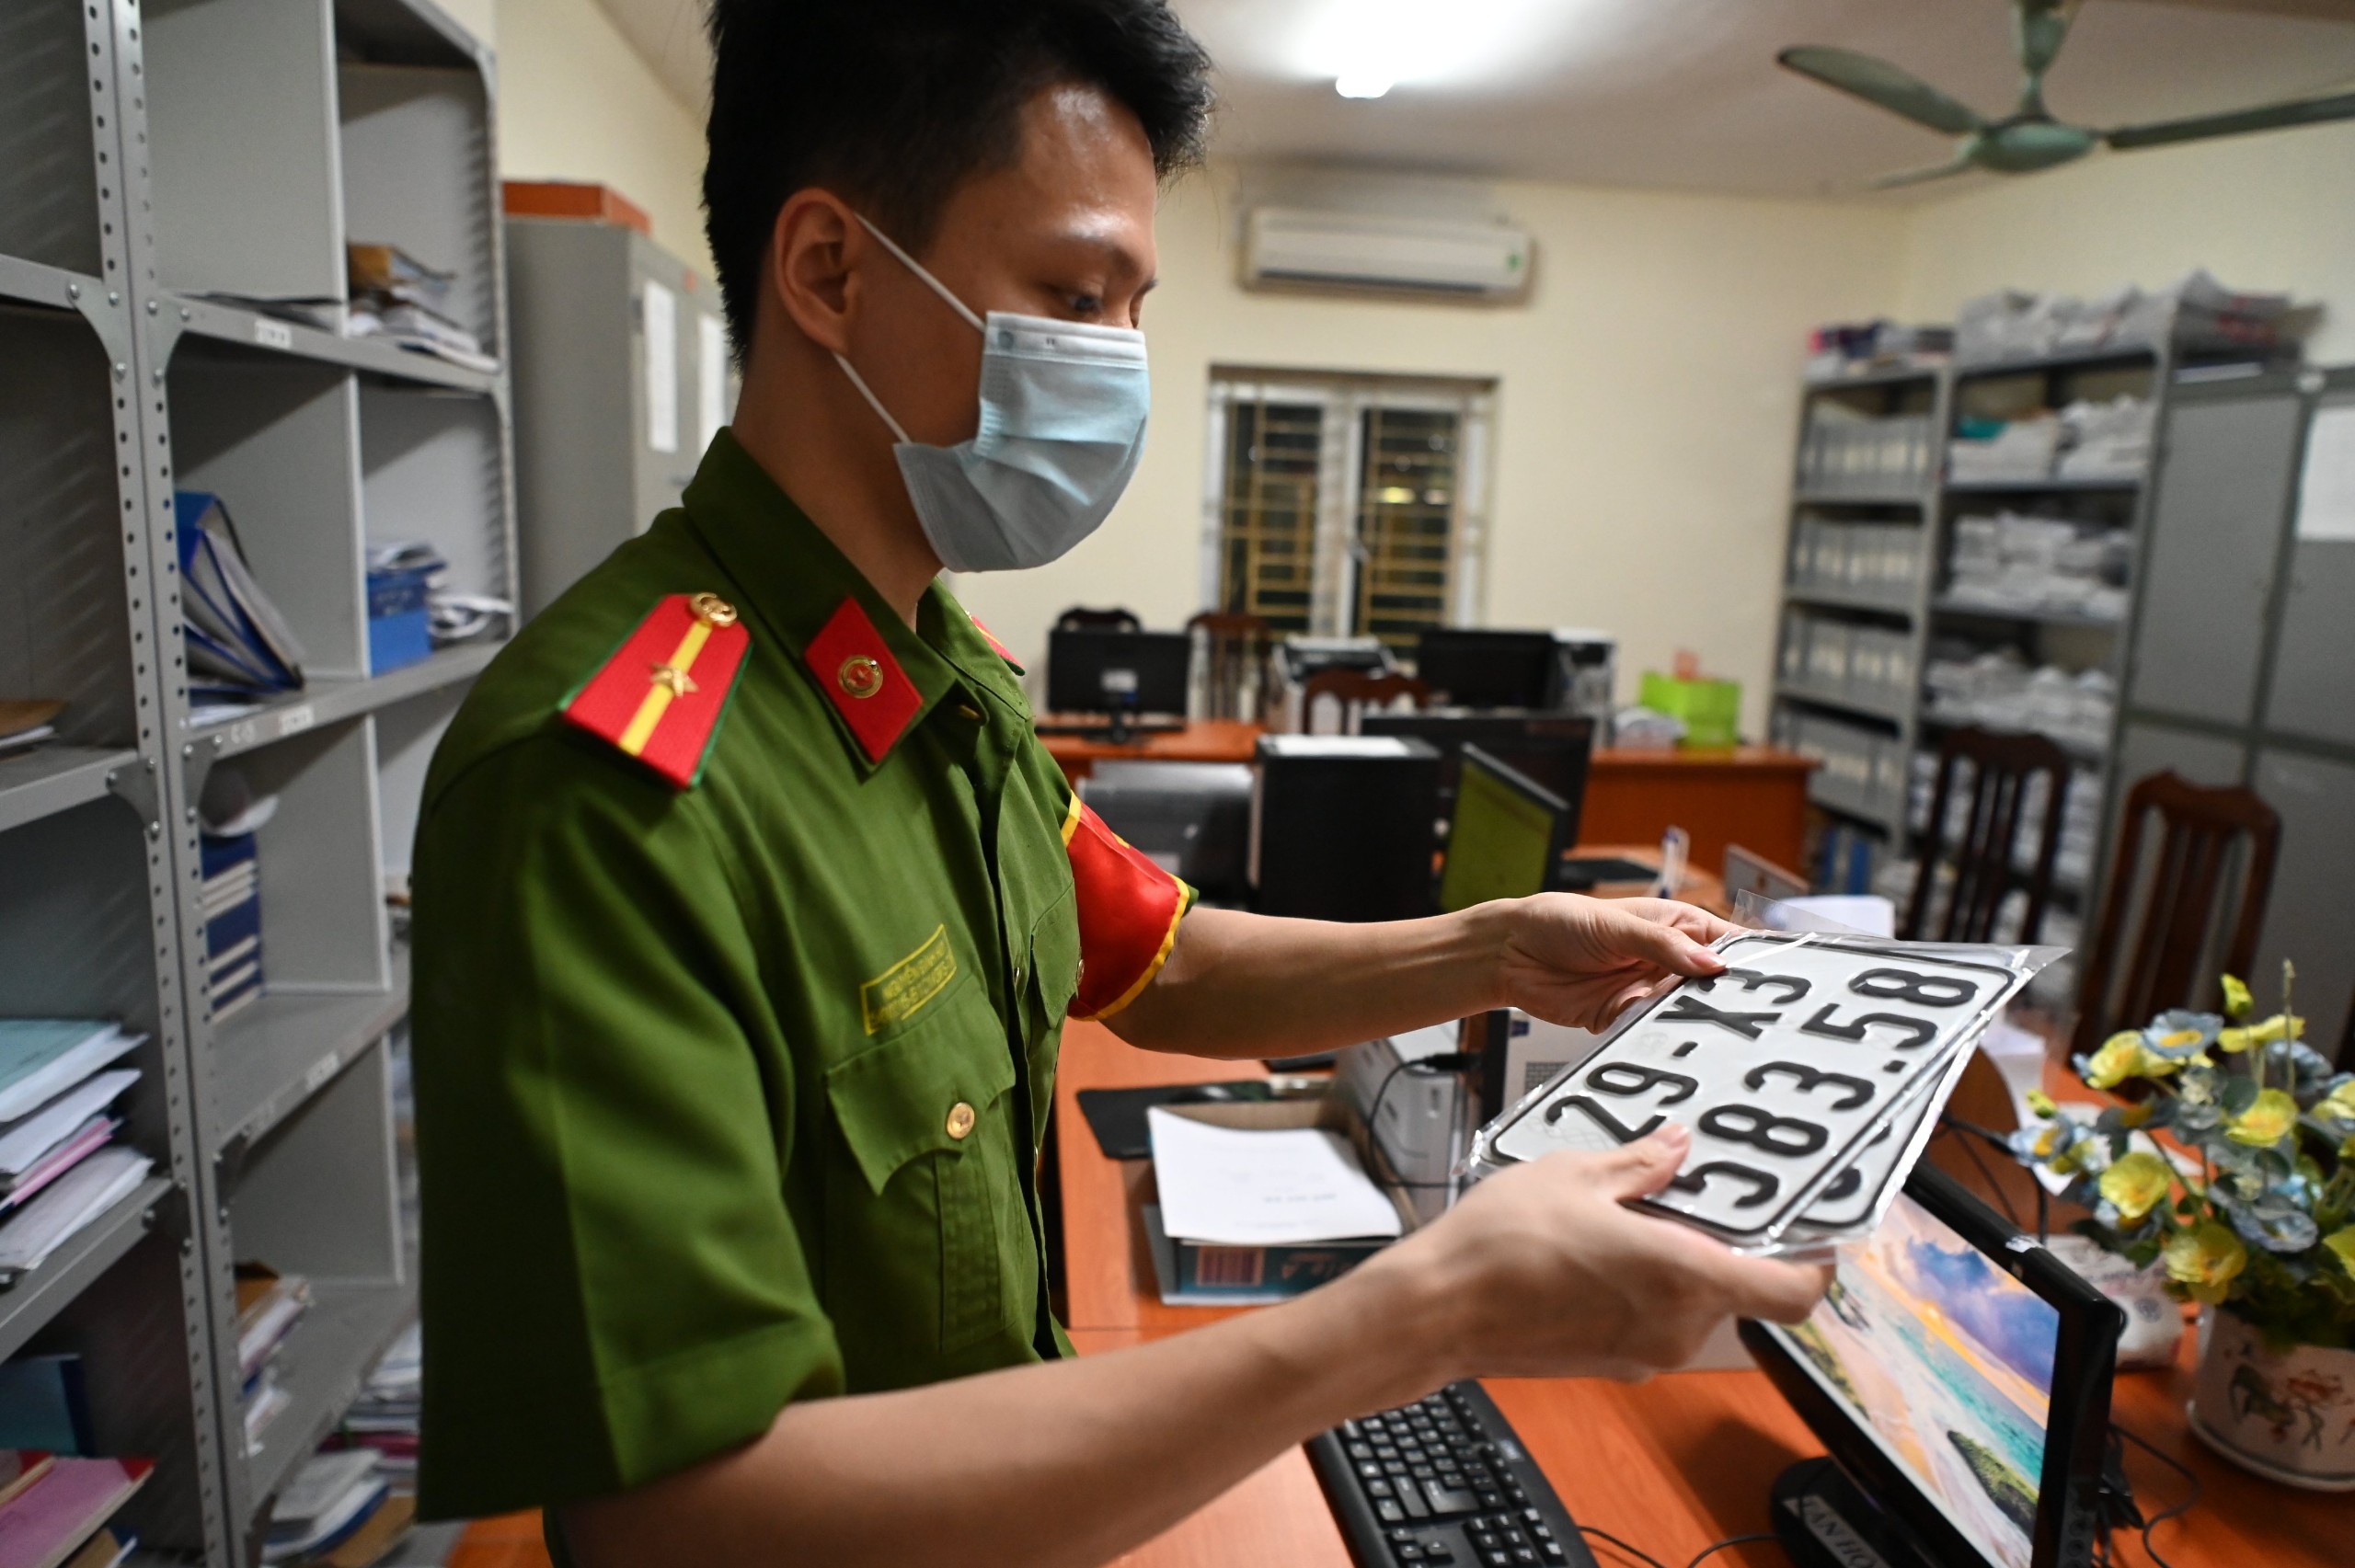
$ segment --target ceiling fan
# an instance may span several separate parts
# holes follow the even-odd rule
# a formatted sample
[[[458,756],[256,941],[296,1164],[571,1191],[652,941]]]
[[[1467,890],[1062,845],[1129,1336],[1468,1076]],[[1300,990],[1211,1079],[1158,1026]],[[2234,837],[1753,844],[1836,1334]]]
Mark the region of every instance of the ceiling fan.
[[[1932,129],[1960,138],[1953,160],[1940,166],[1898,173],[1872,182],[1872,189],[1891,189],[1958,175],[1977,168],[2008,175],[2038,171],[2079,159],[2099,145],[2130,150],[2253,132],[2355,119],[2355,92],[2106,131],[2057,120],[2043,103],[2042,80],[2061,49],[2081,0],[2014,0],[2015,43],[2024,75],[2019,98],[2009,116],[1991,120],[1893,64],[1862,53],[1832,47],[1804,46],[1784,50],[1776,58],[1784,67]]]

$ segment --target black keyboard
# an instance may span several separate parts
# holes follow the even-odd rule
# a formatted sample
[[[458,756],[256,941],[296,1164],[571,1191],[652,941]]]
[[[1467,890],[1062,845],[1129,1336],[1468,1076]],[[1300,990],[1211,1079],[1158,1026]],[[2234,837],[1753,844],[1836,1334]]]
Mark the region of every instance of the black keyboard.
[[[1307,1442],[1308,1456],[1360,1568],[1391,1568],[1395,1564],[1462,1564],[1468,1568],[1534,1568],[1546,1564],[1596,1568],[1576,1525],[1496,1405],[1476,1383],[1464,1380],[1409,1405],[1349,1422]]]

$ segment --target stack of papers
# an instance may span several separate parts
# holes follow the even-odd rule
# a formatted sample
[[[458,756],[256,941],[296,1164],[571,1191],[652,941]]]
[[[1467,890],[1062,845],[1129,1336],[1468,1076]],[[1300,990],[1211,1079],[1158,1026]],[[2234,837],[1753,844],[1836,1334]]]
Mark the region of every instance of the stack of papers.
[[[420,1324],[412,1323],[386,1352],[369,1377],[361,1396],[349,1410],[341,1426],[341,1441],[348,1447],[371,1449],[379,1456],[381,1471],[398,1484],[414,1485],[420,1410],[422,1357]]]
[[[141,1076],[135,1068],[111,1067],[144,1039],[104,1020],[0,1019],[0,1273],[13,1274],[36,1267],[50,1253],[140,1184],[151,1162],[132,1151],[107,1147],[121,1124],[110,1107]]]
[[[443,313],[454,274],[431,268],[396,246],[384,244],[351,244],[347,246],[348,276],[352,306],[344,328],[350,337],[381,336],[407,348],[482,372],[496,372],[498,361],[483,352],[479,338]]]
[[[364,1449],[319,1454],[305,1462],[275,1501],[263,1562],[276,1563],[321,1556],[355,1535],[386,1500],[390,1491],[378,1470],[376,1455]]]
[[[1224,1245],[1273,1245],[1398,1236],[1403,1225],[1396,1207],[1368,1176],[1350,1144],[1338,1134],[1319,1128],[1246,1130],[1214,1126],[1155,1106],[1147,1116],[1163,1226],[1174,1240]]]
[[[130,1540],[101,1528],[144,1483],[155,1467],[148,1459],[58,1458],[48,1463],[31,1483],[0,1505],[0,1568],[108,1568],[129,1553]]]
[[[278,1385],[274,1360],[312,1300],[309,1281],[298,1275],[281,1275],[262,1262],[244,1262],[236,1265],[236,1291],[238,1307],[238,1345],[245,1431],[249,1452],[258,1450],[262,1434],[291,1402],[291,1397]]]
[[[263,591],[243,555],[233,524],[219,498],[204,492],[178,491],[175,503],[191,700],[243,700],[302,688],[304,651],[281,612]]]
[[[63,703],[52,701],[0,700],[0,755],[37,745],[54,737],[55,729],[52,720],[65,707]]]

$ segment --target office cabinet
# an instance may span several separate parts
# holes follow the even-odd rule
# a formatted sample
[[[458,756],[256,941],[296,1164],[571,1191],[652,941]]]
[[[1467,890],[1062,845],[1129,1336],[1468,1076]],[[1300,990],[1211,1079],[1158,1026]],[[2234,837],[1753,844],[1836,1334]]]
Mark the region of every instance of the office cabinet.
[[[516,433],[523,604],[534,614],[619,544],[645,530],[658,511],[676,506],[714,432],[733,413],[734,385],[718,288],[632,228],[615,223],[564,218],[512,217],[507,220],[518,411]]]

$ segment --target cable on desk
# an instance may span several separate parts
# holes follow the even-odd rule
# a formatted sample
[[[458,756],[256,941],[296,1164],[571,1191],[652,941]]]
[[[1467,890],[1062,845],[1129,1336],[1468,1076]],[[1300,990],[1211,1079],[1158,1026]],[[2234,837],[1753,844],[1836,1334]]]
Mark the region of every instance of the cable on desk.
[[[1668,1568],[1660,1561],[1613,1534],[1597,1527],[1580,1524],[1577,1528],[1582,1535],[1599,1539],[1650,1568]]]
[[[2172,1564],[2152,1545],[2152,1533],[2159,1524],[2182,1516],[2200,1501],[2204,1491],[2203,1484],[2196,1472],[2135,1433],[2113,1423],[2112,1432],[2143,1450],[2185,1479],[2190,1486],[2189,1494],[2180,1502],[2150,1516],[2142,1523],[2140,1532],[2143,1550],[2158,1568],[2172,1568]]]
[[[1780,1545],[1780,1537],[1771,1532],[1759,1532],[1734,1536],[1711,1544],[1691,1560],[1685,1568],[1698,1568],[1706,1560],[1731,1547],[1741,1544],[1762,1542],[1775,1542]]]

